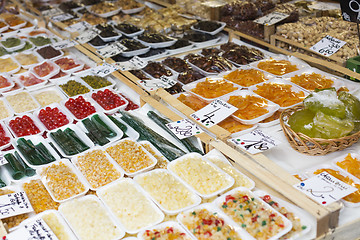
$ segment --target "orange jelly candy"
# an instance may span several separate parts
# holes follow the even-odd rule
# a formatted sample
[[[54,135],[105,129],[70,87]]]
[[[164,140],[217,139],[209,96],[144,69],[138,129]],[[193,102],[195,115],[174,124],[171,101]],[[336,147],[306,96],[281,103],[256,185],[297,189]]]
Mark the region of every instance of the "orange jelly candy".
[[[316,73],[306,74],[308,73],[304,73],[300,75],[296,75],[293,77],[291,77],[291,82],[292,82],[308,90],[311,90],[328,88],[332,87],[332,86],[334,82],[330,79],[325,78],[325,77],[320,74]]]
[[[181,94],[177,99],[192,109],[196,111],[197,111],[209,104],[204,100],[192,95],[187,95]]]
[[[232,117],[229,117],[219,123],[218,124],[218,125],[226,130],[231,133],[234,133],[242,131],[253,127],[253,125],[246,125],[241,123],[237,120]]]
[[[346,177],[344,176],[338,171],[331,169],[318,169],[313,173],[317,175],[318,174],[325,171],[334,177],[354,187],[358,189],[356,192],[350,194],[343,198],[345,200],[349,202],[356,203],[360,202],[360,184],[355,183],[352,179],[347,176]]]
[[[224,80],[215,80],[207,78],[206,79],[206,80],[202,82],[197,83],[196,87],[191,90],[193,92],[205,98],[216,98],[222,96],[226,94],[234,91],[239,89],[232,84]]]
[[[259,62],[257,66],[258,68],[273,74],[278,75],[283,75],[294,71],[299,70],[296,65],[290,64],[292,63],[286,60],[278,60],[272,59],[270,60]]]
[[[255,96],[248,95],[246,96],[230,96],[228,103],[238,108],[238,110],[233,114],[236,116],[240,118],[245,120],[249,120],[254,119],[263,115],[269,112],[266,108],[268,105],[266,100],[262,98]]]
[[[335,164],[348,172],[358,178],[360,178],[360,160],[356,159],[358,158],[353,158],[350,153],[345,157],[346,158],[342,161]]]
[[[263,97],[277,104],[281,107],[287,107],[293,105],[302,101],[305,97],[305,96],[304,92],[300,91],[301,92],[296,92],[291,89],[292,86],[287,84],[275,83],[266,83],[260,86],[257,86],[257,88],[254,92]]]
[[[268,80],[263,72],[255,69],[236,69],[236,70],[222,77],[227,80],[235,83],[242,86],[247,87],[263,82]]]

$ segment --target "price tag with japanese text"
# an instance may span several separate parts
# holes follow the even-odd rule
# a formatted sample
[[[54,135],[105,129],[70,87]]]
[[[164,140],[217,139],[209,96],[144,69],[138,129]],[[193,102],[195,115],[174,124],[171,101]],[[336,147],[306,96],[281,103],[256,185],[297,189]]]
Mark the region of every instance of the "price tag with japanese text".
[[[294,185],[295,188],[304,193],[311,198],[323,205],[327,205],[339,200],[344,197],[358,190],[358,189],[343,182],[328,173],[325,171],[317,175],[299,183]]]
[[[277,12],[273,12],[269,14],[259,18],[253,21],[256,23],[261,24],[266,26],[273,25],[285,19],[291,15],[283,13]]]
[[[164,88],[169,88],[175,85],[177,82],[170,77],[168,76],[163,75],[163,77],[162,75],[159,79],[164,83],[166,87]]]
[[[34,210],[33,209],[25,192],[15,192],[17,193],[13,193],[5,195],[0,196],[0,219],[8,218],[9,217],[19,215],[25,213],[31,212]]]
[[[81,21],[81,22],[76,23],[69,26],[64,29],[70,32],[81,32],[87,29],[93,28],[92,27],[92,25],[85,21]]]
[[[111,64],[107,63],[103,63],[103,64],[92,69],[91,70],[92,73],[101,77],[104,77],[110,74],[118,69],[117,67]]]
[[[145,67],[148,63],[147,61],[142,59],[137,56],[134,56],[133,58],[128,61],[133,64],[136,70],[137,69],[141,69]]]
[[[46,10],[41,12],[44,18],[45,17],[50,17],[62,14],[65,13],[59,8],[51,8],[53,9]]]
[[[117,62],[113,64],[118,70],[123,71],[133,70],[136,69],[133,64],[128,61],[124,62]]]
[[[160,88],[168,88],[169,86],[165,83],[159,79],[154,79],[152,80],[139,80],[138,82],[145,90],[150,91],[154,91]]]
[[[9,162],[3,157],[5,156],[0,156],[0,166],[7,164]]]
[[[226,102],[219,99],[217,99],[212,102],[203,108],[192,114],[191,113],[191,117],[205,125],[205,126],[209,128],[215,125],[223,120],[238,110],[237,108],[230,104]]]
[[[190,137],[194,135],[199,134],[203,132],[203,130],[194,123],[188,119],[184,119],[166,124],[167,127],[180,139],[182,139]]]
[[[312,50],[321,54],[325,56],[330,56],[335,53],[342,47],[346,44],[346,42],[327,35],[326,37],[325,37],[310,48]]]
[[[68,13],[63,13],[65,14],[62,14],[51,17],[51,20],[55,22],[60,22],[68,20],[74,18],[74,16]]]
[[[121,53],[125,50],[127,49],[127,48],[119,43],[115,42],[105,47],[98,50],[96,51],[104,58],[108,58],[116,55]]]
[[[38,217],[37,218],[33,220],[30,222],[28,222],[23,226],[14,231],[9,234],[7,234],[5,240],[17,240],[21,239],[42,240],[59,240],[42,218]]]
[[[84,44],[90,41],[97,36],[100,32],[101,31],[95,28],[92,29],[88,31],[86,31],[75,38],[75,40],[82,44]]]
[[[251,132],[247,134],[242,135],[238,137],[230,139],[230,141],[242,149],[252,154],[254,154],[262,152],[272,148],[280,144],[281,142],[273,137],[266,134],[262,131],[258,129],[256,129]]]
[[[58,50],[59,50],[72,47],[78,44],[77,42],[73,40],[67,40],[69,39],[61,41],[60,41],[53,44],[52,43],[52,47]]]

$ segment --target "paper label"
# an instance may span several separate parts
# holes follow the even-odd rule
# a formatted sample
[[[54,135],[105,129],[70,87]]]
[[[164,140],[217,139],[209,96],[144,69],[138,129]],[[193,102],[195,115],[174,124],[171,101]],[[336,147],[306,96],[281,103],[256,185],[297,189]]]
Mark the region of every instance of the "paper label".
[[[336,10],[340,9],[340,5],[336,3],[322,2],[314,2],[313,4],[309,5],[309,8],[312,9],[325,11],[332,10]]]
[[[258,129],[256,129],[251,132],[247,134],[245,134],[239,137],[233,138],[230,141],[235,144],[242,149],[252,154],[254,154],[265,151],[274,147],[280,144],[281,142],[271,136],[268,135]]]
[[[203,108],[196,112],[190,115],[195,119],[195,120],[200,122],[209,128],[225,119],[236,111],[237,111],[237,108],[226,102],[219,99],[217,99],[212,102]]]
[[[160,88],[168,88],[169,86],[164,82],[159,79],[154,79],[152,80],[139,80],[138,82],[145,90],[150,91],[154,91]]]
[[[273,25],[285,19],[291,15],[283,13],[277,12],[273,12],[269,14],[259,18],[253,21],[256,23],[268,26],[271,25]]]
[[[203,132],[204,131],[200,128],[194,123],[188,119],[184,119],[166,124],[167,127],[180,139],[182,139],[190,137],[194,135],[199,134]]]
[[[351,186],[341,181],[325,171],[300,183],[294,185],[294,187],[319,203],[323,205],[327,205],[339,200],[344,197],[358,190],[356,188]]]
[[[21,239],[32,240],[59,240],[42,218],[39,217],[39,218],[27,223],[23,226],[7,235],[6,236],[5,240],[17,240]]]
[[[88,31],[86,31],[75,38],[75,40],[79,42],[80,44],[84,44],[90,41],[94,38],[99,34],[99,30],[95,28],[92,29]]]
[[[42,15],[45,17],[49,17],[65,13],[59,8],[53,8],[48,10],[42,11]]]
[[[342,47],[346,44],[346,42],[327,35],[327,36],[311,47],[310,49],[321,54],[322,55],[326,56],[330,56],[335,53]]]
[[[74,18],[74,16],[68,13],[63,13],[65,14],[62,14],[51,17],[51,20],[55,22],[60,22],[68,20]]]
[[[65,30],[66,30],[70,32],[81,32],[87,29],[93,28],[92,27],[92,25],[85,21],[81,21],[81,22],[76,23],[65,28]]]
[[[133,64],[136,70],[137,69],[141,69],[145,67],[148,63],[147,61],[142,59],[137,56],[134,56],[133,58],[128,61]]]
[[[59,50],[72,47],[76,45],[78,45],[78,43],[74,40],[62,40],[64,41],[57,42],[53,44],[52,43],[52,47],[58,50]]]
[[[2,219],[30,212],[34,211],[25,192],[16,192],[18,193],[14,193],[0,196],[0,219]]]
[[[164,89],[165,88],[169,88],[175,85],[177,82],[170,77],[164,75],[160,77],[159,80],[161,80],[165,85]]]
[[[0,166],[7,164],[9,162],[3,157],[5,156],[0,156]]]
[[[133,70],[136,69],[133,64],[128,61],[124,62],[117,62],[113,64],[118,70],[123,71]]]
[[[117,42],[115,42],[107,46],[96,51],[100,55],[104,58],[108,58],[116,55],[121,53],[125,50],[127,50],[127,48],[121,44]]]
[[[117,67],[111,64],[107,63],[103,63],[103,64],[92,69],[91,68],[92,73],[101,77],[104,77],[110,74],[118,69]]]

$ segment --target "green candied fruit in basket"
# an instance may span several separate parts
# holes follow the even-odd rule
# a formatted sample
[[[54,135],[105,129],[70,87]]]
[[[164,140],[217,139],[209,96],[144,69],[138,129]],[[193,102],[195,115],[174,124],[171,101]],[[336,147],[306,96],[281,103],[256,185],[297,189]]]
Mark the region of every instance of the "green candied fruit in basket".
[[[78,95],[83,94],[90,92],[90,91],[87,87],[80,83],[74,80],[69,80],[67,83],[59,85],[66,94],[70,97]]]
[[[80,78],[83,80],[89,85],[93,88],[96,89],[102,88],[108,86],[112,84],[111,82],[104,78],[99,76],[89,75],[85,76]]]
[[[354,127],[354,122],[350,120],[346,119],[340,119],[336,117],[327,115],[320,111],[318,112],[317,112],[314,118],[313,125],[313,129],[316,133],[317,137],[323,138],[326,139],[334,139],[343,137],[347,135],[353,131]]]
[[[2,43],[4,47],[9,48],[15,47],[20,45],[21,44],[21,40],[17,38],[9,38],[3,41],[0,42]]]
[[[314,116],[315,118],[315,113],[307,109],[303,109],[301,110],[296,112],[291,115],[289,119],[288,124],[290,125],[291,129],[297,133],[300,132],[310,137],[314,137],[313,122]]]
[[[335,88],[331,88],[327,89],[317,90],[304,99],[304,104],[306,109],[308,109],[314,112],[315,113],[319,111],[323,112],[324,114],[340,118],[340,119],[344,119],[346,116],[346,108],[344,103],[337,98],[337,93]]]

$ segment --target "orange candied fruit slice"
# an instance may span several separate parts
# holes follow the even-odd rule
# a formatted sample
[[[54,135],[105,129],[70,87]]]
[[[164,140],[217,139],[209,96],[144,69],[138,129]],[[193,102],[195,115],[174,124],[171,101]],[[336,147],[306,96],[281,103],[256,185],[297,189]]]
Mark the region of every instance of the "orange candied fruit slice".
[[[230,96],[228,103],[229,103],[239,109],[233,114],[236,116],[240,118],[245,120],[249,120],[254,119],[263,115],[269,112],[268,109],[266,109],[268,105],[266,100],[262,98],[255,96],[248,95],[246,96]]]
[[[279,60],[271,59],[269,60],[260,62],[257,66],[258,68],[273,74],[278,75],[283,75],[294,71],[299,70],[296,65],[290,64],[292,63],[287,60]]]
[[[300,91],[301,92],[296,92],[291,89],[292,87],[291,85],[278,83],[264,83],[263,85],[259,86],[257,86],[257,88],[254,92],[263,97],[277,104],[281,107],[287,107],[298,103],[302,101],[305,97],[305,96],[304,92]]]
[[[360,160],[356,158],[353,158],[350,153],[345,157],[345,158],[343,161],[339,162],[336,163],[336,165],[345,170],[351,174],[358,178],[360,178]]]
[[[208,78],[206,78],[206,80],[202,82],[197,83],[196,87],[191,90],[193,92],[205,98],[216,98],[222,96],[226,94],[234,91],[238,89],[238,87],[236,87],[231,83],[224,80],[216,80]]]
[[[265,75],[262,71],[254,69],[236,69],[236,70],[222,77],[227,80],[235,83],[242,86],[247,87],[269,80],[265,77]]]
[[[328,79],[320,74],[316,73],[312,73],[308,74],[309,73],[304,73],[300,75],[296,75],[293,77],[291,77],[291,82],[292,82],[308,90],[322,89],[329,88],[334,84],[333,80],[329,79]]]
[[[192,95],[189,95],[181,94],[177,99],[192,109],[196,111],[197,111],[209,104],[204,100]]]
[[[218,125],[226,130],[231,133],[234,133],[242,131],[253,127],[253,125],[247,125],[243,124],[237,120],[232,117],[229,117],[219,123],[218,124]]]

